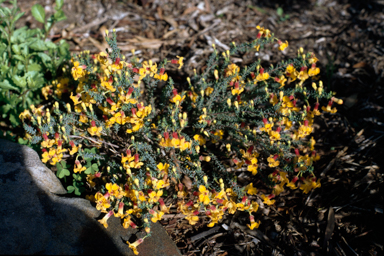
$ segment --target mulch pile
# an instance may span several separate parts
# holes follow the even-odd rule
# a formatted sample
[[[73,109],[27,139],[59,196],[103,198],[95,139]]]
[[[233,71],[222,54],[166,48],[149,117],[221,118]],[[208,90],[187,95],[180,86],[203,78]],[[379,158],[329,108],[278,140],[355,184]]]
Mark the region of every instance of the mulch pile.
[[[322,71],[321,78],[327,90],[337,91],[337,97],[343,99],[344,103],[335,115],[323,115],[317,119],[315,137],[317,149],[322,156],[316,167],[316,173],[322,180],[322,187],[307,195],[292,191],[278,197],[276,205],[262,214],[260,229],[251,231],[246,226],[250,218],[243,214],[229,215],[219,226],[209,229],[204,222],[191,227],[186,220],[173,215],[161,222],[184,255],[383,255],[383,196],[384,130],[384,90],[383,86],[384,68],[384,1],[335,0],[237,1],[229,0],[215,1],[211,0],[169,1],[162,0],[120,1],[65,0],[64,10],[69,19],[60,23],[52,30],[51,37],[54,41],[62,39],[70,40],[72,53],[88,50],[92,53],[104,51],[107,45],[103,38],[105,29],[117,29],[119,45],[128,58],[133,50],[140,59],[157,61],[182,56],[186,57],[185,65],[175,78],[176,82],[184,83],[186,77],[192,73],[194,68],[198,70],[204,69],[205,61],[213,49],[213,42],[220,51],[227,50],[232,42],[239,43],[252,40],[257,36],[256,24],[269,29],[282,41],[289,40],[289,47],[286,53],[278,52],[276,45],[255,55],[236,56],[233,60],[236,64],[243,66],[253,62],[256,57],[269,64],[295,56],[299,47],[316,54]],[[27,12],[25,18],[19,21],[19,25],[40,26],[28,12],[34,3],[41,3],[48,13],[52,8],[53,0],[19,1],[21,9]],[[173,78],[176,69],[168,71]]]

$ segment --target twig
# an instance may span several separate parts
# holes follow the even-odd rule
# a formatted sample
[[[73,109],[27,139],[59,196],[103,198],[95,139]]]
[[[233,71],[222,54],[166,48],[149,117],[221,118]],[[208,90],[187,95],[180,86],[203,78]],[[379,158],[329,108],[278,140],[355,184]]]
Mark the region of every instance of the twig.
[[[200,239],[205,237],[216,232],[220,229],[220,226],[217,226],[213,228],[198,234],[192,237],[191,236],[191,241],[193,242]]]
[[[117,145],[115,145],[111,143],[103,141],[99,141],[93,138],[82,136],[73,135],[69,135],[69,138],[76,138],[87,139],[95,143],[103,144],[101,143],[103,143],[112,147],[119,148],[121,148]]]

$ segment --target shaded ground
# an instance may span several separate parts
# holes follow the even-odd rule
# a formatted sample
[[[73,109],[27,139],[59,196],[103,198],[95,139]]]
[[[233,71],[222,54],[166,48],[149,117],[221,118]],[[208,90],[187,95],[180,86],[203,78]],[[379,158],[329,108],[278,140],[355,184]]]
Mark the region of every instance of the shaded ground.
[[[145,60],[151,59],[155,61],[174,58],[178,55],[186,57],[186,63],[180,76],[175,80],[183,82],[191,70],[204,68],[204,61],[213,50],[210,44],[215,43],[219,50],[226,50],[233,41],[237,43],[254,39],[257,33],[256,24],[268,28],[281,40],[288,40],[290,45],[286,54],[278,53],[276,47],[257,56],[267,63],[295,56],[299,47],[315,53],[319,60],[325,87],[335,92],[345,103],[334,116],[322,116],[317,120],[315,138],[322,157],[317,166],[317,175],[322,177],[322,187],[307,196],[292,192],[278,198],[275,208],[261,217],[261,226],[256,232],[246,228],[247,216],[240,215],[230,216],[217,228],[209,231],[204,222],[192,227],[184,219],[170,216],[162,223],[177,244],[184,255],[383,255],[383,212],[384,114],[384,24],[384,1],[308,0],[266,1],[218,1],[209,0],[173,1],[148,0],[134,1],[82,1],[66,0],[64,10],[69,19],[58,24],[51,34],[53,40],[65,39],[70,40],[72,53],[90,49],[92,54],[105,49],[103,30],[115,28],[118,32],[118,42],[129,57],[131,49],[136,49],[136,55]],[[20,0],[22,11],[28,11],[33,4],[39,2],[49,11],[54,1],[46,0],[32,1]],[[238,56],[233,61],[239,65],[248,65],[256,56]],[[28,12],[20,24],[38,25]]]

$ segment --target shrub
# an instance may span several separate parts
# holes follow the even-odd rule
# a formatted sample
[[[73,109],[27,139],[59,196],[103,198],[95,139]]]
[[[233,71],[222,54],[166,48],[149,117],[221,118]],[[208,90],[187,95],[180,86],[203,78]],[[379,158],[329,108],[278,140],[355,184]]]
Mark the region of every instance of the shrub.
[[[263,68],[258,60],[248,67],[239,67],[231,62],[231,55],[262,49],[277,40],[280,51],[288,46],[288,42],[283,43],[266,29],[258,27],[259,32],[255,41],[238,45],[233,43],[230,50],[220,53],[216,49],[208,59],[206,69],[199,75],[195,69],[194,75],[184,84],[175,84],[165,71],[169,65],[183,66],[183,57],[169,61],[165,60],[159,64],[148,61],[140,62],[134,57],[127,63],[116,44],[116,34],[106,38],[112,50],[94,55],[84,52],[72,59],[71,75],[77,82],[77,88],[70,94],[71,101],[65,107],[56,102],[53,109],[31,108],[32,112],[25,116],[25,129],[30,135],[31,142],[40,144],[44,151],[42,161],[56,167],[58,178],[71,178],[66,181],[68,192],[78,195],[85,193],[90,200],[96,203],[96,208],[107,215],[99,221],[107,228],[107,220],[113,215],[122,219],[124,228],[141,226],[150,235],[150,223],[159,221],[172,205],[176,206],[192,226],[204,218],[209,219],[208,227],[212,227],[221,220],[226,212],[232,214],[238,211],[248,212],[250,218],[249,229],[257,228],[261,222],[254,219],[259,206],[273,205],[276,197],[286,189],[299,189],[306,193],[320,186],[320,180],[315,178],[313,163],[320,158],[314,149],[316,141],[309,136],[313,131],[314,117],[320,115],[320,100],[325,99],[330,102],[321,108],[325,112],[335,113],[337,108],[332,108],[333,102],[341,104],[341,100],[335,98],[331,92],[324,92],[322,82],[315,82],[315,77],[320,71],[316,65],[317,59],[313,53],[305,53],[300,49],[296,58]],[[140,239],[134,243],[127,242],[136,254],[136,248],[144,239]]]
[[[37,4],[32,7],[32,13],[36,20],[44,24],[44,28],[29,29],[27,26],[15,29],[15,24],[24,14],[17,6],[17,0],[9,1],[12,5],[12,9],[2,5],[0,7],[0,102],[1,120],[12,130],[18,127],[21,123],[19,117],[20,114],[31,105],[38,105],[42,100],[41,95],[42,87],[56,77],[58,69],[66,59],[70,60],[69,45],[63,40],[56,44],[47,39],[50,30],[56,22],[66,19],[62,10],[63,0],[56,0],[56,12],[50,17],[46,19],[43,6]],[[50,88],[48,87],[42,92],[45,97]]]

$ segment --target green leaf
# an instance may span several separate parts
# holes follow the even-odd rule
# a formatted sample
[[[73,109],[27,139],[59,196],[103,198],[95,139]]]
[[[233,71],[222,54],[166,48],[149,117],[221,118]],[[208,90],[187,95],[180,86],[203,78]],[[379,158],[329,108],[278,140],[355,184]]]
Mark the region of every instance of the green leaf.
[[[9,80],[5,80],[1,82],[0,83],[0,88],[7,90],[17,90],[15,91],[20,92],[19,88],[13,86],[7,81]]]
[[[12,81],[18,86],[24,88],[27,84],[26,77],[22,77],[17,75],[15,75],[12,77]]]
[[[0,43],[0,55],[1,57],[6,50],[7,48],[7,45],[5,43],[1,42]]]
[[[25,59],[23,56],[19,55],[13,55],[12,57],[20,61],[23,61],[24,63]]]
[[[58,10],[61,9],[64,3],[64,0],[56,0],[56,8],[54,9]]]
[[[45,12],[43,6],[40,5],[40,4],[36,4],[32,7],[31,11],[32,11],[33,18],[34,17],[38,22],[43,23],[45,22]]]
[[[50,41],[46,41],[45,44],[49,49],[57,49],[57,45]]]
[[[75,187],[71,186],[67,186],[67,189],[68,193],[71,193],[75,191]]]
[[[24,145],[28,145],[28,141],[29,143],[28,139],[19,138],[18,141],[19,144]]]
[[[9,112],[7,111],[10,111],[13,107],[9,104],[4,105],[0,106],[1,113],[5,114]]]
[[[92,166],[92,168],[96,173],[99,169],[98,166],[95,162]]]
[[[24,45],[23,50],[22,48],[22,53],[24,56],[28,56],[29,54],[29,46],[28,45]]]
[[[40,52],[39,51],[38,55],[42,60],[45,65],[47,66],[47,63],[52,61],[51,56],[50,58],[47,54]]]
[[[62,10],[58,10],[60,11],[57,11],[54,15],[55,20],[58,22],[64,20],[68,19],[67,18],[63,11]]]
[[[65,56],[69,54],[69,47],[70,47],[68,43],[64,40],[62,39],[60,42],[59,48],[59,52],[61,56]]]
[[[12,125],[14,126],[18,126],[20,124],[20,120],[19,120],[18,116],[14,115],[16,114],[11,113],[9,117],[9,119]]]
[[[91,163],[88,164],[87,162],[88,167],[89,166],[84,172],[86,174],[92,174],[96,173],[99,169],[98,170],[98,165],[95,163],[91,165]]]
[[[15,44],[13,44],[11,48],[12,48],[13,52],[17,54],[21,54],[20,47],[19,45]]]
[[[42,67],[38,64],[36,63],[31,63],[33,64],[28,65],[28,71],[37,71],[37,72],[41,71]]]
[[[14,24],[26,13],[24,12],[20,12],[22,13],[18,13],[14,18],[12,22]]]
[[[39,39],[40,40],[37,40],[30,45],[30,48],[37,51],[43,51],[48,50],[48,49],[45,44],[44,41]]]
[[[276,11],[278,16],[282,16],[283,14],[283,10],[280,6],[279,9],[278,7]]]
[[[56,174],[58,178],[62,179],[63,178],[66,176],[70,176],[70,171],[67,169],[60,169],[62,170],[57,170]]]

